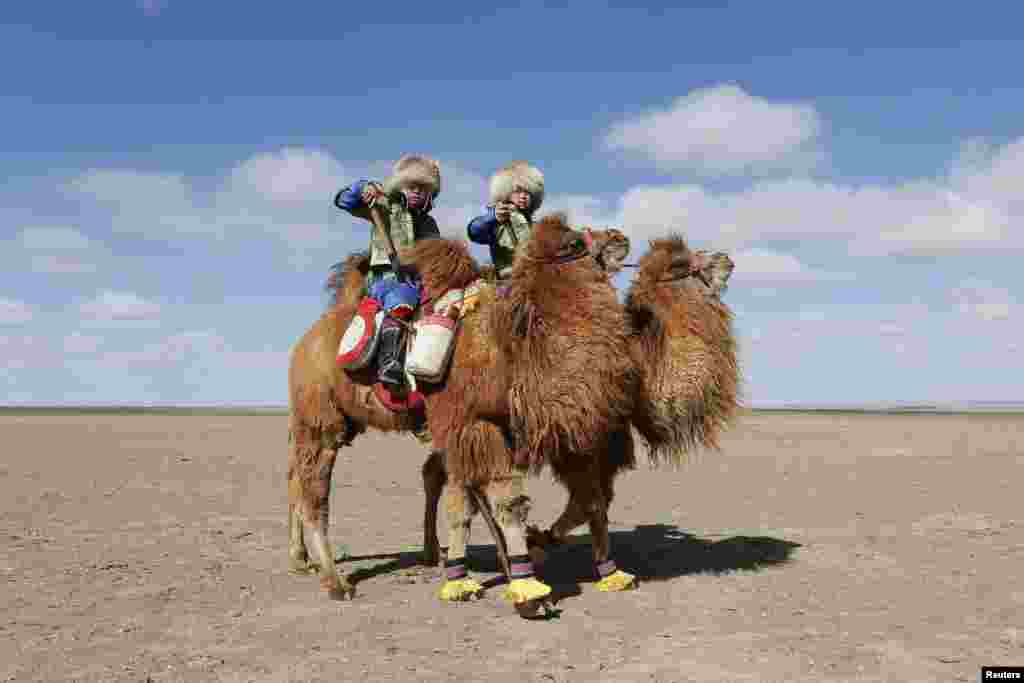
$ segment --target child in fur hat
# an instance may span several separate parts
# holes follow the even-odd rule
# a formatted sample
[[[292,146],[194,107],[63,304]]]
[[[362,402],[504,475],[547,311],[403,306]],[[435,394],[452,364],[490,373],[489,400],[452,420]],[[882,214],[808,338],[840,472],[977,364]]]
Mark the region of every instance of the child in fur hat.
[[[493,265],[499,279],[507,277],[511,270],[516,250],[529,236],[535,213],[544,200],[544,177],[541,171],[524,161],[513,161],[500,169],[491,177],[489,185],[489,203],[484,214],[473,219],[467,226],[468,236],[473,242],[489,246]]]
[[[394,165],[392,174],[383,184],[363,179],[338,192],[334,200],[336,207],[370,221],[369,208],[383,198],[384,211],[389,215],[392,240],[398,252],[420,239],[440,238],[440,232],[436,223],[429,213],[441,188],[440,166],[437,161],[422,155],[404,155]],[[394,272],[390,258],[391,253],[387,242],[374,228],[371,233],[371,266],[368,282],[369,295],[380,302],[385,311],[402,320],[410,319],[419,301],[420,293],[419,283],[406,274]],[[403,325],[386,316],[381,326],[378,353],[379,381],[400,387],[405,384],[402,351]]]

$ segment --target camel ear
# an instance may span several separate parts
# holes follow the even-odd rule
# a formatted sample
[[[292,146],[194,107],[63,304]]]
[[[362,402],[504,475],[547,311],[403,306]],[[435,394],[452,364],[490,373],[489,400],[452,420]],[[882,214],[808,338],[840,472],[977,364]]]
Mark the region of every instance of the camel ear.
[[[723,252],[717,252],[707,257],[708,262],[705,268],[711,287],[712,293],[718,296],[724,294],[728,287],[728,281],[736,265],[727,254]]]

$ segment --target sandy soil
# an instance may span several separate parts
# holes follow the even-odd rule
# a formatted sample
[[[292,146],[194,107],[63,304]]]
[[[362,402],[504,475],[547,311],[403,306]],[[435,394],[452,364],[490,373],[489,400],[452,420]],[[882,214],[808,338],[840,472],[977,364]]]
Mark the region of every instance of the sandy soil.
[[[367,436],[343,452],[334,476],[333,538],[350,556],[341,565],[359,579],[355,602],[325,601],[315,579],[286,573],[286,418],[279,416],[0,416],[3,455],[0,465],[2,592],[0,596],[0,680],[7,681],[784,681],[973,681],[985,664],[1024,664],[1024,512],[1020,474],[1024,456],[1024,416],[858,416],[761,414],[745,417],[726,439],[722,455],[705,454],[681,472],[640,470],[622,477],[612,511],[613,551],[621,566],[645,579],[639,590],[614,595],[597,592],[591,579],[588,537],[551,555],[547,576],[561,597],[558,616],[547,621],[520,620],[501,599],[498,584],[479,603],[440,604],[438,570],[415,568],[422,512],[419,469],[424,450],[410,438]],[[564,505],[564,493],[545,478],[533,481],[534,521],[549,524]],[[469,557],[481,580],[497,576],[493,543],[478,520]]]

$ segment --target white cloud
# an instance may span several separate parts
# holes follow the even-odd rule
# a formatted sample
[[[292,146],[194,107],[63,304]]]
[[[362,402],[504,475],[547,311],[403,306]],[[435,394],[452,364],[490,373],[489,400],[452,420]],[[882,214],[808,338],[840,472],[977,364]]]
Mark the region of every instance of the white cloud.
[[[284,148],[277,151],[259,154],[250,158],[230,171],[225,190],[230,193],[255,193],[268,200],[280,202],[325,201],[329,202],[333,195],[345,182],[345,173],[341,164],[326,152],[318,149]]]
[[[288,147],[273,151],[257,154],[231,167],[210,181],[204,182],[178,174],[137,172],[132,170],[93,170],[83,173],[65,186],[69,195],[81,202],[83,211],[93,222],[110,225],[116,232],[174,241],[185,239],[209,239],[231,243],[279,242],[278,252],[297,269],[309,267],[313,259],[321,259],[324,251],[363,248],[369,243],[370,225],[361,219],[348,216],[332,206],[333,195],[342,187],[362,177],[382,179],[390,170],[391,162],[373,162],[347,167],[323,149]],[[433,214],[444,234],[464,239],[467,221],[482,210],[487,198],[485,178],[442,160],[443,188]]]
[[[762,242],[789,240],[844,243],[850,256],[876,257],[894,254],[936,255],[967,250],[1024,250],[1024,232],[1010,227],[1024,222],[1024,200],[1018,189],[1024,185],[1024,137],[1002,147],[994,147],[983,156],[967,149],[968,161],[953,159],[948,175],[888,185],[851,185],[800,178],[764,180],[739,191],[715,191],[693,184],[658,186],[643,185],[629,188],[605,215],[606,222],[623,226],[629,237],[639,242],[680,229],[689,239],[719,249],[750,249]]]
[[[36,367],[59,367],[59,360],[55,364],[53,354],[45,338],[29,335],[0,335],[0,355],[5,360],[0,365],[0,369],[10,372]]]
[[[664,169],[682,169],[705,175],[756,173],[796,167],[805,168],[816,160],[819,153],[814,144],[823,126],[813,105],[774,102],[749,94],[736,84],[722,84],[712,87],[695,90],[675,100],[668,109],[653,111],[616,124],[606,133],[604,141],[607,148],[642,154]]]
[[[92,335],[82,335],[79,331],[65,337],[63,343],[64,352],[70,354],[88,354],[96,352],[103,341],[102,338]]]
[[[158,16],[166,7],[168,3],[168,0],[138,0],[138,4],[139,6],[147,16]]]
[[[28,322],[32,320],[34,313],[32,307],[21,301],[3,298],[0,298],[0,325],[20,325]]]
[[[962,314],[988,322],[1004,320],[1009,320],[1011,316],[1016,317],[1018,305],[1008,290],[998,287],[987,281],[975,278],[971,278],[963,281],[950,291],[950,297],[955,303],[958,311]]]
[[[779,283],[807,283],[817,281],[837,281],[854,279],[855,275],[848,273],[831,272],[807,267],[792,255],[764,249],[749,249],[732,255],[735,266],[734,278],[741,281],[763,282],[768,281]]]
[[[124,321],[151,320],[157,318],[160,314],[161,309],[159,304],[144,300],[136,294],[128,292],[117,292],[108,290],[103,292],[94,300],[79,305],[79,312],[83,317],[104,321]]]
[[[169,336],[159,342],[147,345],[140,350],[124,351],[113,351],[102,354],[101,360],[112,366],[149,365],[165,365],[171,363],[178,363],[195,356],[201,357],[221,353],[226,349],[226,339],[213,331],[189,331]]]
[[[101,264],[110,259],[109,249],[90,240],[75,228],[64,226],[33,226],[22,229],[16,238],[2,247],[11,270],[26,268],[36,273],[59,274],[93,273],[100,269]]]

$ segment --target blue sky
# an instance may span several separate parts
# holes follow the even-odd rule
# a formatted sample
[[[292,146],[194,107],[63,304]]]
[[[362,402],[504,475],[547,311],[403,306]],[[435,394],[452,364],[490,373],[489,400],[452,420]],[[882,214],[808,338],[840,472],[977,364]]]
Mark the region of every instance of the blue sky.
[[[442,160],[445,188],[434,211],[444,232],[462,237],[467,221],[483,208],[487,175],[512,158],[527,158],[546,172],[547,209],[567,209],[576,221],[620,226],[633,238],[636,257],[650,238],[680,229],[696,247],[727,250],[738,264],[727,299],[735,310],[749,404],[1022,399],[1022,288],[1017,266],[1024,244],[1024,119],[1022,14],[1011,5],[694,3],[684,7],[591,2],[484,7],[478,3],[396,4],[364,11],[326,2],[265,3],[113,0],[102,3],[17,3],[0,11],[0,151],[0,403],[284,404],[288,348],[323,309],[322,283],[329,265],[367,242],[368,226],[330,208],[333,190],[363,176],[381,177],[400,153],[418,150]]]

